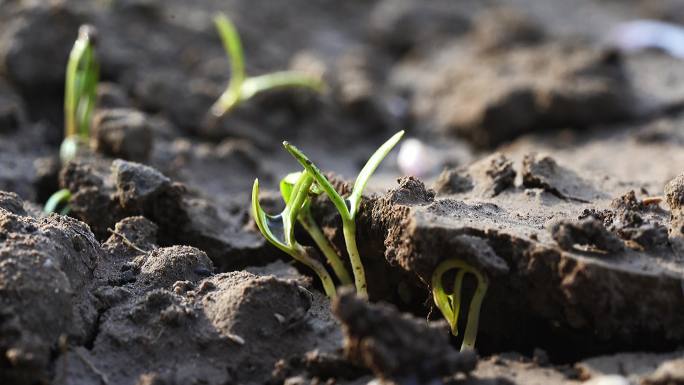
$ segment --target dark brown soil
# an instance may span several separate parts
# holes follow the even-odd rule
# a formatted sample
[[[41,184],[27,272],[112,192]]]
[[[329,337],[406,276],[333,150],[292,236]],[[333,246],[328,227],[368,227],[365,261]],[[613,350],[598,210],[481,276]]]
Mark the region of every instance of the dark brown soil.
[[[681,60],[658,51],[622,52],[605,44],[610,30],[619,23],[637,18],[655,18],[683,24],[684,14],[678,1],[451,0],[289,1],[198,0],[30,1],[0,0],[0,384],[289,384],[684,384],[684,72]],[[262,205],[273,213],[282,208],[277,181],[299,167],[281,146],[283,139],[296,144],[327,172],[340,193],[349,193],[355,175],[380,142],[402,128],[416,147],[392,151],[371,181],[357,220],[357,240],[367,274],[370,302],[343,288],[333,301],[325,296],[316,276],[265,241],[249,215],[253,179],[260,178]],[[95,25],[101,71],[90,149],[62,165],[57,152],[62,139],[64,70],[71,46],[82,23]],[[249,75],[290,68],[322,75],[328,88],[320,95],[301,90],[280,90],[257,96],[219,120],[207,112],[230,78],[229,65],[211,19],[215,11],[227,11],[241,32]],[[447,258],[460,258],[489,277],[489,288],[482,307],[476,352],[458,352],[461,337],[452,337],[431,297],[431,274]],[[336,249],[346,258],[340,217],[326,198],[315,198],[311,211]],[[69,215],[42,214],[43,203],[60,187],[72,191]],[[468,278],[464,283],[465,310],[476,284]],[[298,228],[296,237],[308,247],[314,243]]]

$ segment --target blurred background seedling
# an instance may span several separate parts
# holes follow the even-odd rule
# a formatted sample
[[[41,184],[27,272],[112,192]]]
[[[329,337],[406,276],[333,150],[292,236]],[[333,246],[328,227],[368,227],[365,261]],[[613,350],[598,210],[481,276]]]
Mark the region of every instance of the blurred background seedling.
[[[350,260],[354,277],[357,294],[367,297],[367,287],[364,267],[358,249],[356,241],[356,225],[355,220],[359,207],[363,192],[370,178],[381,162],[400,140],[404,134],[404,131],[400,131],[381,145],[369,159],[356,178],[351,194],[346,200],[340,195],[316,165],[301,151],[287,142],[282,143],[285,147],[315,180],[318,186],[330,199],[340,214],[342,219],[345,244]]]
[[[223,13],[218,13],[214,18],[215,24],[229,58],[231,70],[231,76],[228,86],[211,108],[211,113],[216,117],[221,117],[243,102],[262,92],[280,88],[303,88],[319,92],[323,90],[325,85],[322,79],[297,71],[280,71],[262,75],[250,77],[246,76],[244,57],[241,40],[236,28],[230,19]]]
[[[69,202],[71,198],[71,194],[70,190],[66,189],[61,189],[56,192],[50,196],[46,203],[45,203],[43,211],[47,214],[52,213],[58,213],[63,215],[67,215],[70,210]]]
[[[93,112],[95,107],[97,86],[99,79],[99,65],[95,53],[95,28],[89,25],[80,26],[78,37],[70,53],[66,71],[64,110],[65,127],[64,138],[60,148],[60,159],[64,164],[75,157],[80,148],[88,145],[90,137]]]
[[[471,300],[468,312],[465,332],[464,332],[461,350],[470,350],[474,349],[479,322],[479,316],[482,303],[488,287],[488,278],[472,266],[461,260],[457,259],[449,259],[440,263],[434,271],[431,279],[433,299],[435,303],[447,321],[454,336],[458,336],[458,321],[462,299],[463,280],[467,274],[471,274],[477,279],[477,286]],[[446,290],[443,283],[445,274],[453,270],[456,271],[453,282],[452,290]]]
[[[65,74],[64,123],[64,138],[60,147],[60,161],[64,164],[76,157],[79,151],[89,145],[93,113],[96,102],[96,95],[99,78],[99,65],[95,53],[95,28],[89,25],[84,25],[79,28],[78,36],[70,53]],[[67,189],[61,189],[50,196],[44,207],[44,213],[58,212],[64,215],[70,211],[69,202],[72,193]]]

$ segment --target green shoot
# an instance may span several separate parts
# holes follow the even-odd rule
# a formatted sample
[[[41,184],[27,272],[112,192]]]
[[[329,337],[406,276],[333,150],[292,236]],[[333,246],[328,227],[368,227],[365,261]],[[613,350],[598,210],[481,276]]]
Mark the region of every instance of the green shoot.
[[[228,86],[211,108],[212,114],[217,117],[221,117],[243,102],[262,92],[279,88],[307,88],[319,92],[325,87],[321,79],[297,71],[283,71],[252,77],[246,77],[244,58],[241,40],[234,24],[224,13],[219,13],[213,19],[230,61],[231,77]]]
[[[466,327],[461,348],[461,350],[469,350],[474,348],[478,328],[480,311],[482,303],[488,287],[488,279],[472,266],[458,259],[448,259],[439,264],[433,273],[432,278],[432,284],[433,300],[446,319],[454,336],[458,336],[458,326],[457,324],[460,310],[462,285],[465,274],[469,273],[475,276],[477,280],[477,286],[470,303]],[[444,289],[443,282],[443,277],[446,272],[457,268],[458,270],[454,279],[453,290],[449,292]]]
[[[307,253],[306,249],[294,239],[294,224],[298,217],[302,207],[308,198],[309,191],[314,179],[307,173],[302,173],[292,188],[284,210],[280,214],[273,216],[266,213],[259,204],[259,186],[258,179],[255,179],[252,192],[252,214],[261,233],[269,242],[298,261],[308,266],[317,274],[323,285],[326,295],[332,298],[337,293],[332,279],[322,264]]]
[[[328,263],[332,268],[338,278],[343,285],[350,285],[353,283],[352,279],[343,263],[323,233],[313,217],[310,208],[311,199],[307,199],[301,209],[297,220],[308,233],[325,256]],[[281,180],[280,185],[281,194],[286,203],[289,201],[296,181],[300,179],[302,172],[297,172],[289,174]],[[309,194],[317,195],[321,193],[316,184],[312,184]]]
[[[93,112],[95,107],[97,86],[99,79],[99,64],[95,55],[95,31],[92,26],[84,25],[80,27],[78,37],[69,55],[65,77],[64,120],[64,138],[60,148],[60,158],[63,164],[76,157],[80,147],[88,144]],[[57,212],[60,206],[59,214],[66,215],[70,210],[69,202],[72,193],[67,189],[63,189],[54,193],[48,200],[43,209],[46,214]]]
[[[342,219],[345,243],[352,267],[358,295],[367,296],[367,286],[365,276],[365,272],[357,246],[356,239],[356,226],[355,219],[360,203],[362,194],[368,181],[381,162],[403,136],[404,131],[400,131],[389,139],[381,146],[376,151],[369,159],[357,177],[352,191],[347,201],[338,193],[316,165],[311,161],[298,149],[287,142],[282,143],[289,153],[304,167],[307,172],[313,176],[319,188],[323,190],[332,202],[340,214]]]
[[[99,64],[95,56],[94,28],[90,26],[84,25],[79,30],[79,34],[69,56],[66,73],[64,110],[65,120],[65,131],[64,140],[60,148],[60,157],[64,163],[75,157],[79,147],[89,141],[92,116],[95,105],[97,84],[99,79]]]
[[[62,189],[52,194],[46,203],[43,210],[45,214],[49,214],[54,212],[58,212],[58,208],[61,206],[62,208],[59,213],[63,215],[67,215],[70,210],[69,202],[71,198],[71,192],[67,189]]]

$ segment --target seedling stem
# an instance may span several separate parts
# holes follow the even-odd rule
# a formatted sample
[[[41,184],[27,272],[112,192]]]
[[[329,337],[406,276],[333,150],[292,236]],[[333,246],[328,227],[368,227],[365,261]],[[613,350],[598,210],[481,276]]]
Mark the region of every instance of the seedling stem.
[[[244,54],[240,37],[234,24],[224,13],[220,13],[215,16],[214,21],[219,34],[230,61],[231,77],[228,86],[211,108],[212,114],[217,117],[221,117],[241,103],[264,91],[280,88],[308,88],[317,92],[323,90],[324,84],[322,80],[297,71],[282,71],[248,78],[245,71]]]
[[[94,28],[90,26],[84,25],[79,30],[79,34],[70,53],[66,71],[64,112],[65,118],[65,133],[64,140],[60,149],[60,155],[63,163],[75,157],[78,147],[89,140],[90,132],[90,127],[96,99],[96,91],[99,78],[99,64],[95,56]]]
[[[316,165],[297,148],[287,142],[283,142],[284,148],[304,167],[306,171],[314,177],[318,186],[324,191],[338,211],[342,219],[345,243],[352,268],[358,295],[367,297],[367,287],[364,268],[356,243],[356,228],[355,219],[358,212],[363,191],[368,181],[381,162],[402,137],[405,131],[400,131],[382,144],[369,159],[357,177],[352,191],[347,201],[340,195]]]
[[[340,282],[344,285],[349,285],[353,282],[347,270],[328,240],[323,233],[313,217],[310,207],[312,195],[319,195],[322,191],[314,184],[312,184],[308,194],[309,196],[302,206],[298,217],[298,221],[311,237],[322,252],[333,269]],[[301,177],[302,172],[296,172],[286,175],[280,182],[280,190],[283,198],[287,203],[290,198],[295,184]]]
[[[354,219],[348,220],[343,219],[343,233],[347,250],[352,268],[355,281],[355,285],[360,296],[367,297],[367,286],[365,276],[365,270],[357,247],[356,238],[356,225]]]
[[[458,326],[457,324],[460,310],[462,285],[465,274],[469,273],[475,276],[477,280],[477,286],[470,303],[466,327],[463,338],[461,350],[469,350],[474,349],[478,328],[481,306],[488,287],[488,279],[476,269],[462,260],[456,259],[448,259],[439,264],[432,274],[432,286],[433,298],[436,305],[440,310],[449,324],[453,335],[458,336]],[[446,272],[457,268],[458,270],[454,279],[453,289],[449,294],[443,287],[443,277]]]
[[[334,282],[325,268],[319,261],[311,257],[303,246],[294,239],[294,224],[305,201],[308,197],[309,190],[313,182],[313,178],[307,173],[302,173],[292,189],[284,210],[278,215],[272,216],[265,213],[261,207],[258,199],[259,191],[258,178],[254,182],[252,194],[252,214],[259,229],[266,239],[275,246],[295,259],[312,269],[318,276],[322,283],[326,295],[332,298],[336,293]],[[281,230],[280,238],[272,231],[271,227]]]

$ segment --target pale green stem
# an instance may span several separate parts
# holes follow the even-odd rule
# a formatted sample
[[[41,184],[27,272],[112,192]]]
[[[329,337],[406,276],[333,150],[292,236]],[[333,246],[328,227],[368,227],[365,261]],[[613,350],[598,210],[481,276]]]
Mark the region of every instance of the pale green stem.
[[[488,279],[472,266],[463,261],[456,259],[449,259],[439,264],[433,273],[432,277],[433,297],[436,304],[447,320],[452,330],[453,335],[458,335],[457,322],[461,301],[461,296],[462,282],[466,273],[473,274],[477,280],[477,286],[469,307],[466,327],[462,344],[461,350],[473,349],[475,344],[479,322],[479,316],[482,303],[488,287]],[[445,273],[452,269],[459,269],[454,281],[453,292],[450,294],[446,294],[441,281]]]
[[[321,79],[309,75],[301,72],[293,71],[281,71],[247,78],[242,85],[240,99],[246,100],[263,91],[281,88],[307,88],[315,91],[319,91],[323,88],[324,84]]]
[[[285,240],[291,247],[289,254],[295,259],[310,267],[318,276],[321,281],[327,296],[331,298],[336,295],[336,291],[333,280],[323,265],[317,260],[311,257],[306,251],[294,238],[294,229],[290,228],[288,232],[286,229]],[[291,204],[290,211],[285,214],[289,216],[289,223],[294,224],[298,215],[299,210],[307,198],[310,187],[313,182],[313,177],[307,173],[302,176],[301,182],[296,184],[292,194],[295,194]]]
[[[343,233],[352,268],[358,296],[368,297],[364,267],[362,263],[360,255],[358,251],[356,240],[356,225],[354,219],[347,219],[343,218]]]
[[[65,121],[65,137],[76,136],[78,132],[76,114],[77,104],[78,102],[76,92],[76,79],[80,60],[87,47],[87,41],[83,39],[79,38],[75,43],[73,48],[70,54],[66,72],[64,107]]]
[[[455,277],[454,282],[454,287],[452,293],[449,297],[451,302],[451,306],[453,311],[452,328],[452,333],[454,336],[458,336],[458,318],[460,314],[461,299],[462,285],[464,277],[467,271],[464,269],[458,271]]]
[[[478,284],[470,304],[467,323],[461,348],[461,351],[474,349],[479,323],[479,317],[482,303],[488,287],[487,278],[479,274],[475,274],[478,280]]]
[[[225,90],[211,108],[212,114],[217,117],[221,117],[231,110],[239,103],[240,99],[240,94],[239,90],[235,91],[232,86]]]
[[[325,292],[328,297],[331,298],[335,297],[336,293],[335,285],[331,277],[323,265],[317,260],[311,258],[303,247],[297,243],[295,243],[292,250],[287,252],[296,260],[310,267],[318,276],[322,283]]]
[[[308,233],[322,252],[338,278],[343,285],[349,285],[353,284],[353,281],[342,261],[332,247],[329,242],[311,216],[309,212],[300,215],[299,219],[300,223]]]

